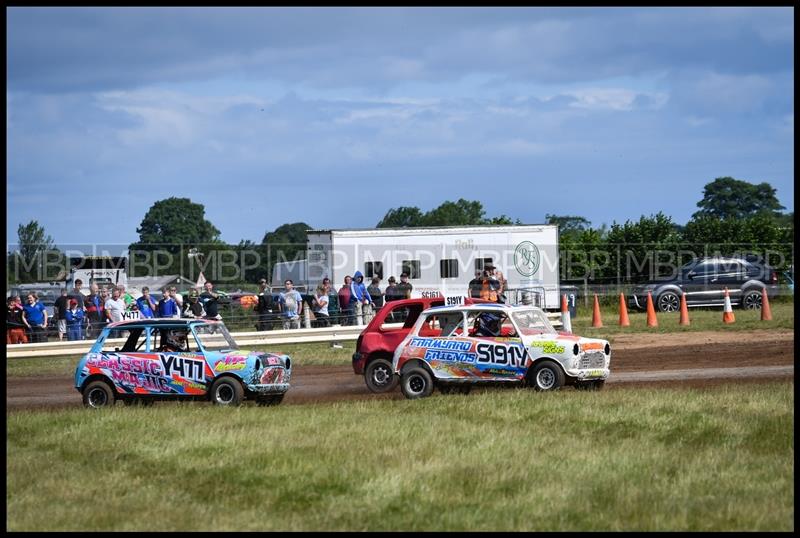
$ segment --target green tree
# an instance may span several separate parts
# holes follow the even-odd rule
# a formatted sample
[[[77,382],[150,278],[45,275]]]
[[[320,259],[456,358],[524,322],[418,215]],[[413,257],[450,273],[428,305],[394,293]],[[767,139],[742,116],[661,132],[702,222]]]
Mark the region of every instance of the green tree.
[[[304,222],[283,224],[271,232],[267,232],[262,240],[263,264],[262,263],[264,277],[270,280],[273,266],[278,262],[298,260],[306,258],[307,242],[307,231],[312,228]]]
[[[669,274],[678,266],[686,261],[683,256],[687,258],[691,257],[691,253],[684,253],[681,248],[681,237],[670,217],[659,212],[646,218],[643,214],[637,222],[628,220],[623,224],[612,223],[605,239],[610,260],[608,276],[620,276],[625,279],[635,280],[652,278],[661,274]]]
[[[377,228],[388,228],[413,227],[422,226],[423,213],[419,208],[406,206],[400,206],[402,207],[389,209],[381,221],[378,223]]]
[[[138,276],[153,274],[158,267],[158,274],[183,274],[187,271],[191,272],[190,278],[195,278],[193,268],[197,267],[188,256],[190,249],[196,249],[202,255],[193,259],[213,259],[210,253],[223,246],[219,238],[220,231],[210,222],[205,219],[205,209],[202,204],[194,203],[188,198],[171,197],[156,202],[150,207],[136,231],[139,235],[139,241],[129,246],[132,274]]]
[[[17,250],[12,253],[12,269],[9,274],[9,280],[21,282],[39,281],[54,278],[65,263],[63,255],[56,247],[52,238],[36,220],[31,220],[27,225],[18,225],[18,243]]]
[[[767,183],[754,184],[729,177],[720,177],[705,185],[703,192],[703,198],[696,204],[700,209],[692,217],[711,216],[722,219],[733,218],[744,218],[762,213],[777,217],[784,208],[779,202],[776,196],[776,189]]]
[[[469,201],[462,198],[455,202],[447,201],[425,214],[422,220],[422,226],[465,226],[486,224],[488,222],[484,218],[484,210],[480,201]]]
[[[591,222],[582,216],[560,216],[552,214],[546,214],[545,216],[547,224],[553,224],[558,226],[559,230],[559,238],[576,235],[585,230],[590,229]]]
[[[515,221],[505,215],[489,218],[484,217],[485,211],[481,202],[462,199],[455,201],[446,201],[430,211],[423,213],[419,208],[405,206],[390,209],[378,224],[377,228],[404,227],[443,226],[509,225],[521,223],[519,219]]]

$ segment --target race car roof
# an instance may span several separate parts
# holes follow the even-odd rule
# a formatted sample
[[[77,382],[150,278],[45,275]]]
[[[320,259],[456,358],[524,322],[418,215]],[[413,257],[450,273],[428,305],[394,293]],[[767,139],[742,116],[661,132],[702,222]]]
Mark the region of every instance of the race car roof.
[[[107,327],[112,328],[122,327],[129,328],[141,326],[188,326],[192,324],[215,324],[220,322],[215,320],[195,319],[165,318],[167,319],[151,318],[144,319],[125,320],[108,324]]]

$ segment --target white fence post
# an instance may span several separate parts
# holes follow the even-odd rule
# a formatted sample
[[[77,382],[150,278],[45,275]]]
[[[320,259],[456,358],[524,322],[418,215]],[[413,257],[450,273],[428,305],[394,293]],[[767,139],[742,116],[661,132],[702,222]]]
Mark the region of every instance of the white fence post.
[[[304,318],[304,325],[306,329],[311,328],[310,309],[307,303],[305,301],[304,304],[303,312]]]
[[[355,308],[356,322],[358,326],[362,326],[364,325],[363,318],[363,313],[362,304],[361,302],[357,302],[355,306]]]

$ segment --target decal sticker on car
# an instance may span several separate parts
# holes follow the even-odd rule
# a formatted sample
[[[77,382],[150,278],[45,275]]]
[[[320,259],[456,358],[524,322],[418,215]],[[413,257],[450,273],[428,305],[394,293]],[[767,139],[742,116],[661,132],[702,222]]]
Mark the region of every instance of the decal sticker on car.
[[[542,353],[558,354],[562,354],[565,350],[564,346],[560,345],[556,342],[550,341],[535,341],[530,344],[530,348],[542,348]]]

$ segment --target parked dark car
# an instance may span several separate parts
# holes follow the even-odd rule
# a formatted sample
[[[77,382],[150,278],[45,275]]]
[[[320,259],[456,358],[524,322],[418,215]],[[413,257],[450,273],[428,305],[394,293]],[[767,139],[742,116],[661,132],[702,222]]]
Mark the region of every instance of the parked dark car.
[[[753,258],[710,257],[696,259],[679,268],[677,276],[669,279],[655,280],[634,288],[628,300],[630,308],[646,309],[647,293],[651,293],[656,310],[662,312],[679,311],[681,294],[686,293],[687,307],[707,306],[722,306],[724,302],[724,288],[728,289],[732,305],[738,305],[746,309],[761,309],[762,291],[765,287],[769,295],[774,296],[779,293],[778,276],[775,270]]]

